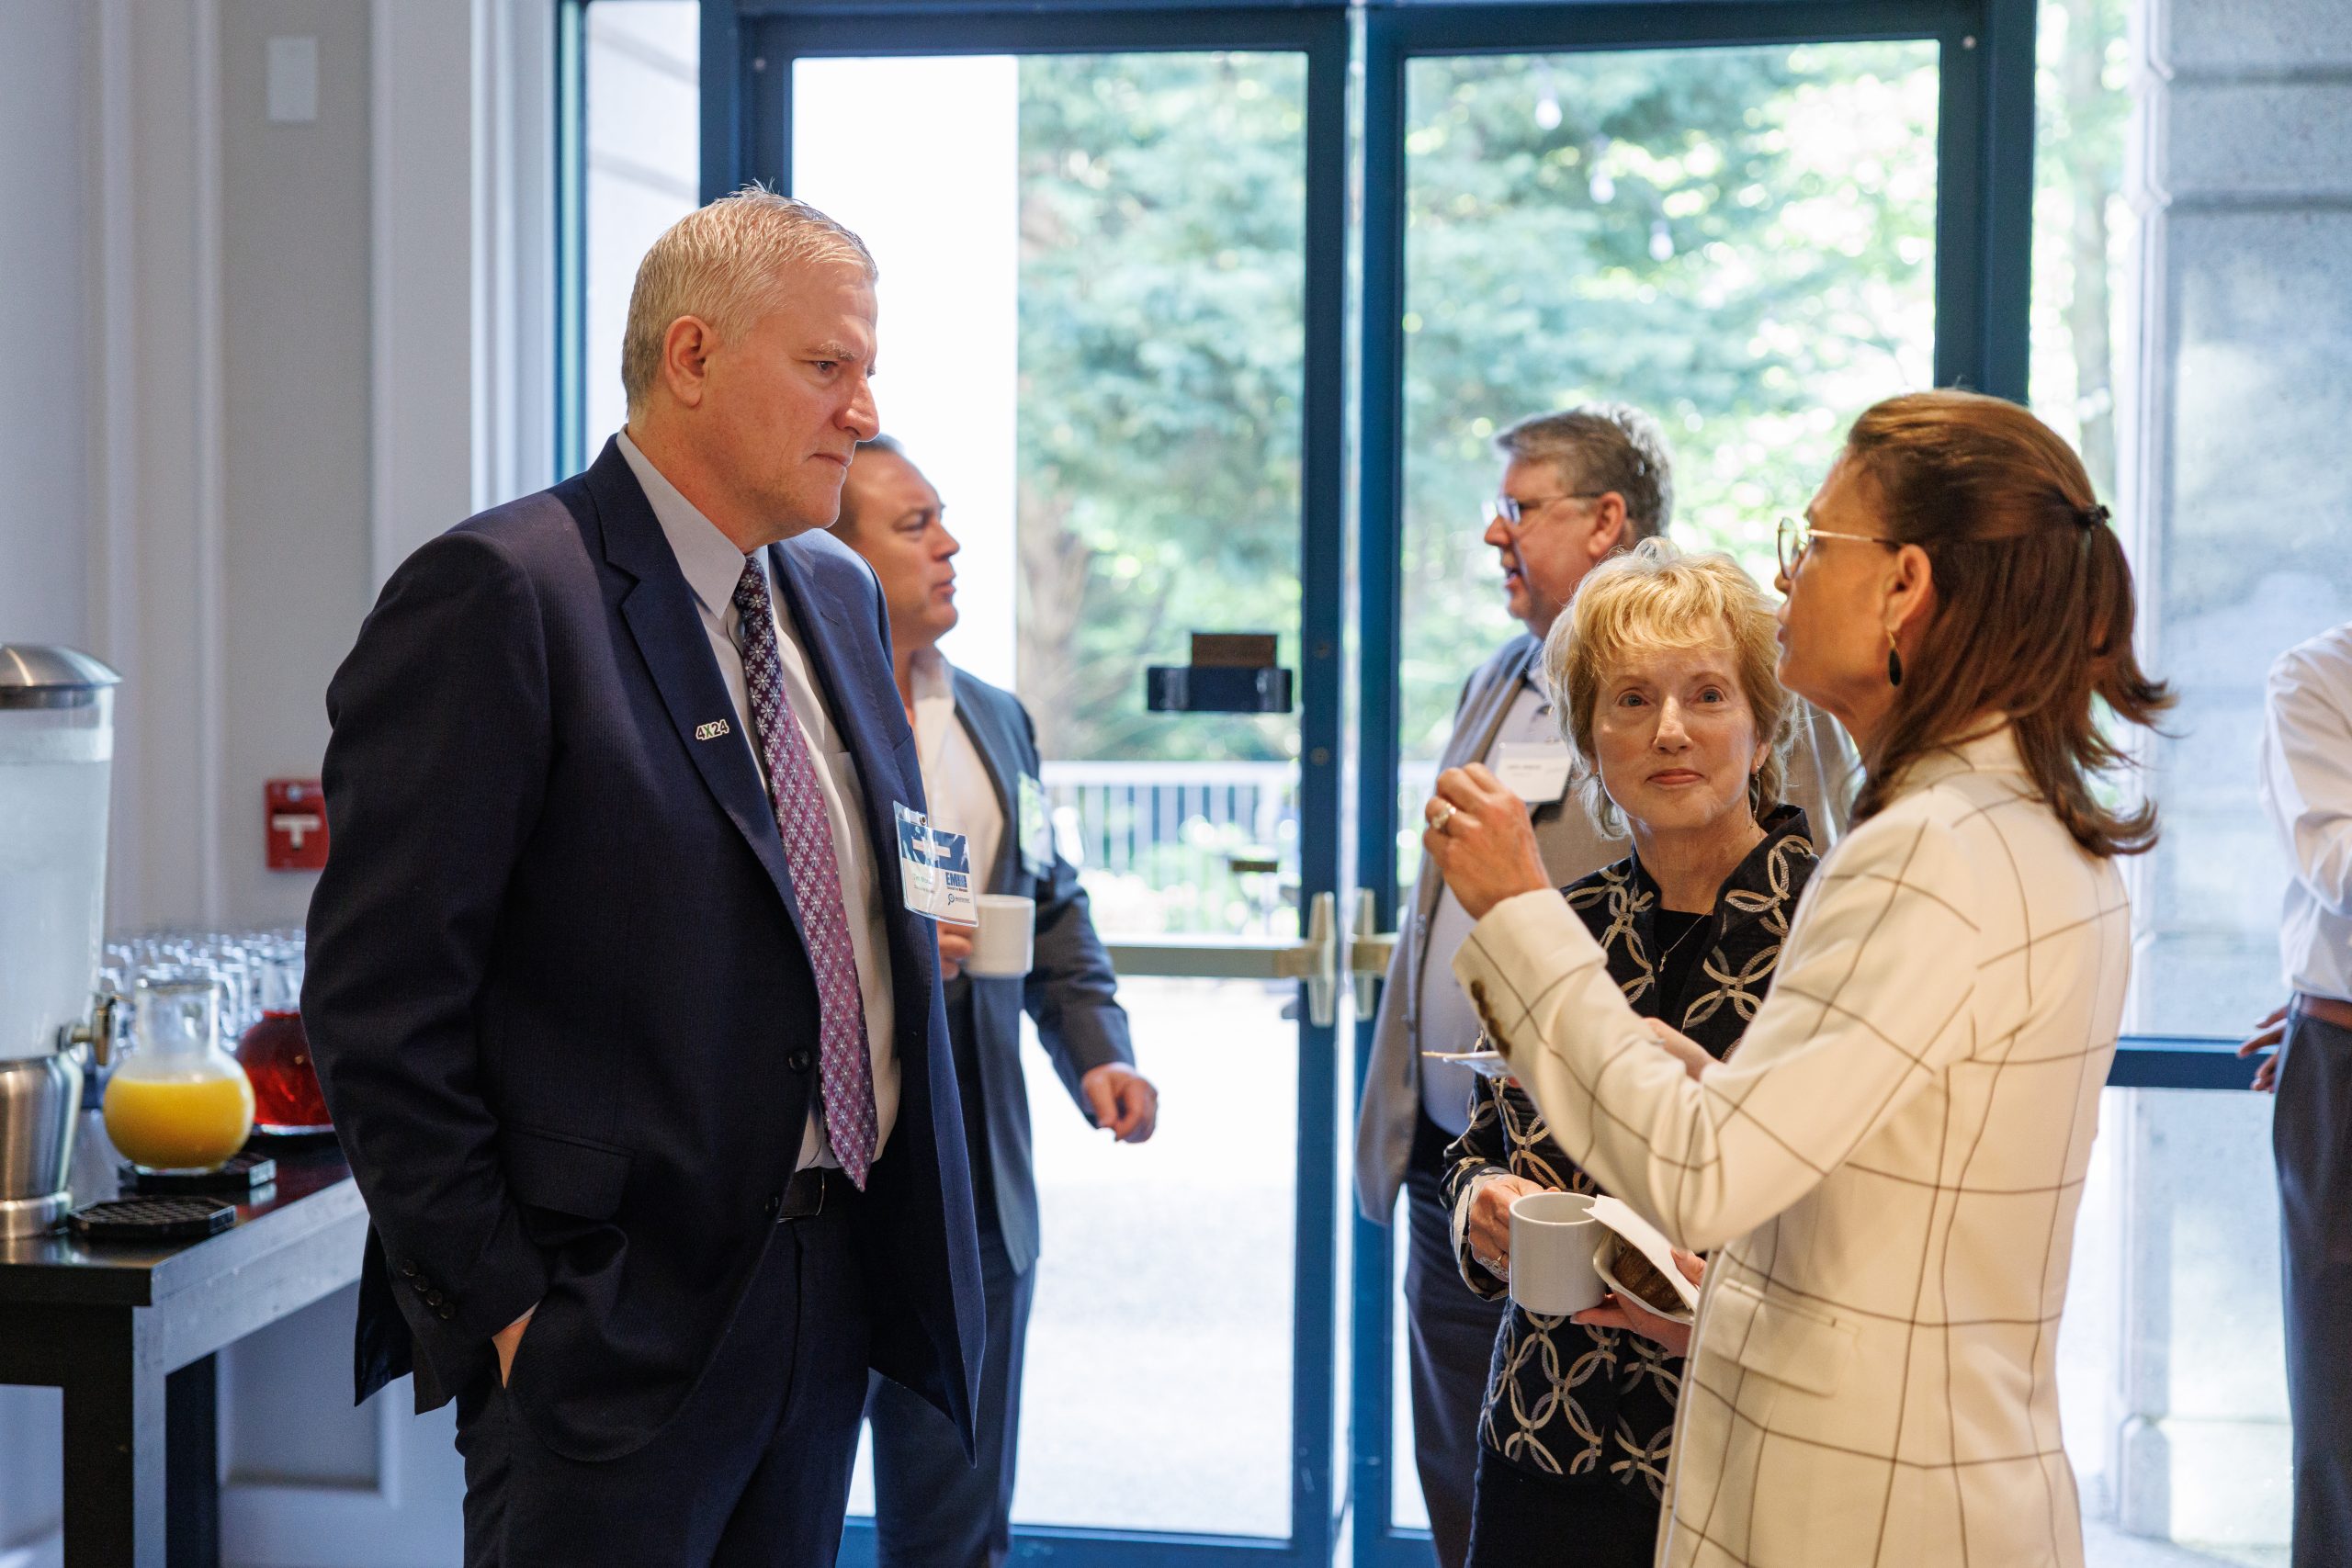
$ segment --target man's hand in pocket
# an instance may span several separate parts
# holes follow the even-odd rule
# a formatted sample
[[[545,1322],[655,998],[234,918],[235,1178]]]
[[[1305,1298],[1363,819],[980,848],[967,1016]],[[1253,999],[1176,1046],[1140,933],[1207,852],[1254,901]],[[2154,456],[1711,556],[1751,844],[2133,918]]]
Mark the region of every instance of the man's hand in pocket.
[[[508,1381],[514,1358],[520,1342],[536,1311],[536,1305],[493,1336],[493,1347],[497,1356],[500,1383],[503,1388]]]

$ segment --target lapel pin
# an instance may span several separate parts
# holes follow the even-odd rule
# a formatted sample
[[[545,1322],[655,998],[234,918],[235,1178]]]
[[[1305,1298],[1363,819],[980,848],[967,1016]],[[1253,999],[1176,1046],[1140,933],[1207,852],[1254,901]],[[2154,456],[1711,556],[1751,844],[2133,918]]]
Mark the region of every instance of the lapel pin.
[[[723,719],[699,725],[695,731],[695,738],[699,741],[706,741],[724,737],[731,733],[730,725]]]

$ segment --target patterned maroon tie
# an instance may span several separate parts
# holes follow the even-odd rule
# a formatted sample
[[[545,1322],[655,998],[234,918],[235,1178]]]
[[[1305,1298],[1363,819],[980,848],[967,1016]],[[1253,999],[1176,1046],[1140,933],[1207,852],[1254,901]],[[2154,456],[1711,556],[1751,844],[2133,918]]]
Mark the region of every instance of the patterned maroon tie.
[[[786,702],[777,637],[767,584],[755,558],[749,558],[731,598],[741,615],[740,637],[749,705],[768,772],[768,791],[799,908],[802,937],[811,963],[820,1004],[820,1083],[825,1125],[833,1153],[854,1185],[863,1190],[877,1143],[878,1124],[863,1002],[828,814],[807,741]]]

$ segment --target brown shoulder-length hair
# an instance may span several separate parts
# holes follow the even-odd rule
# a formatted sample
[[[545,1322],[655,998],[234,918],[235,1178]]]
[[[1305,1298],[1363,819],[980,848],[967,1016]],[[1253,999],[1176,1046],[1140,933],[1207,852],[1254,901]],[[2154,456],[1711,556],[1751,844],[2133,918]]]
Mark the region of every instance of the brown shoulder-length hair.
[[[2075,451],[2031,413],[2007,400],[1945,389],[1892,398],[1866,411],[1849,431],[1845,454],[1879,503],[1888,537],[1924,549],[1931,565],[1936,601],[1884,725],[1864,754],[1865,777],[1852,813],[1859,823],[1887,806],[1905,772],[1927,752],[1966,737],[1971,723],[1996,712],[2009,719],[2024,764],[2048,805],[2085,851],[2102,858],[2153,849],[2158,829],[2152,803],[2126,812],[2100,800],[2094,777],[2129,761],[2101,725],[2100,705],[2123,722],[2148,727],[2174,701],[2170,690],[2141,671],[2133,650],[2134,590],[2129,563]]]

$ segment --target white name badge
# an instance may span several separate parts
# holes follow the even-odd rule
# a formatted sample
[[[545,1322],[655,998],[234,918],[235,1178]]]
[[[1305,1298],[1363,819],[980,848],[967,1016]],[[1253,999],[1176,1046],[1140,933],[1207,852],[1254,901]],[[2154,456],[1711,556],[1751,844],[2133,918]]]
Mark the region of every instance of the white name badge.
[[[1560,800],[1566,790],[1571,768],[1571,753],[1564,742],[1501,742],[1497,749],[1497,759],[1493,770],[1501,783],[1530,806],[1548,804]]]
[[[1018,842],[1024,871],[1033,877],[1050,874],[1056,852],[1046,793],[1040,779],[1024,773],[1018,777]]]
[[[973,889],[967,836],[933,828],[923,814],[898,803],[895,809],[905,908],[930,919],[965,924],[977,924],[977,902]]]

